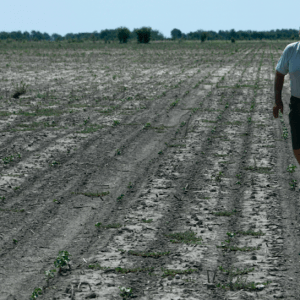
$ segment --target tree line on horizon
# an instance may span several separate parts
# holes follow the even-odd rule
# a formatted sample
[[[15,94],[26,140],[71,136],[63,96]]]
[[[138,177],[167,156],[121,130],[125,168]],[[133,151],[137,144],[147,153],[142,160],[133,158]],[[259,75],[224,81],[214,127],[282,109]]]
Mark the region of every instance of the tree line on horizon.
[[[64,36],[54,33],[50,36],[47,32],[41,33],[42,32],[32,30],[30,33],[26,31],[22,33],[21,31],[3,32],[5,31],[0,32],[0,40],[32,41],[63,41],[65,40],[74,42],[88,40],[97,41],[101,40],[107,43],[119,40],[121,43],[125,43],[129,40],[136,40],[142,43],[147,43],[151,40],[155,41],[164,40],[200,40],[203,42],[206,40],[229,40],[233,41],[238,40],[284,40],[288,39],[295,40],[298,36],[298,30],[292,29],[286,29],[266,31],[253,31],[249,30],[245,31],[236,31],[232,29],[228,31],[219,30],[218,32],[212,31],[207,31],[199,30],[185,34],[181,32],[181,30],[174,28],[171,32],[171,38],[167,38],[160,32],[149,27],[143,27],[140,29],[135,29],[132,31],[125,27],[120,27],[116,29],[106,29],[99,32],[95,31],[91,33],[69,33]]]

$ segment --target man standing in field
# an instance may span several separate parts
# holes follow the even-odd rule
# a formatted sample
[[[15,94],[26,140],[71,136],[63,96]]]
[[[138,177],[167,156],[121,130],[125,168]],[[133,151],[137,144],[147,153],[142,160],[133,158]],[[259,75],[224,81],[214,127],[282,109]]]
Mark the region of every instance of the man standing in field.
[[[289,118],[292,139],[292,143],[294,154],[299,164],[300,164],[300,42],[295,42],[287,45],[282,54],[277,65],[276,69],[274,89],[275,91],[275,104],[273,108],[273,114],[275,118],[278,118],[278,114],[279,110],[283,113],[283,107],[282,96],[281,94],[284,80],[284,76],[289,72],[290,78],[291,96],[289,105],[290,109]],[[299,31],[299,37],[300,35],[300,29]]]

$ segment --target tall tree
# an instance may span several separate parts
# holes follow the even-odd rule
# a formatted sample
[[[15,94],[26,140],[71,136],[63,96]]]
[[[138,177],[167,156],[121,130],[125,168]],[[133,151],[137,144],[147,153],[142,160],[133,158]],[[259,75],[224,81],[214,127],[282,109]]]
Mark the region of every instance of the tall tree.
[[[178,29],[174,28],[171,32],[172,39],[180,39],[182,35],[182,32]]]

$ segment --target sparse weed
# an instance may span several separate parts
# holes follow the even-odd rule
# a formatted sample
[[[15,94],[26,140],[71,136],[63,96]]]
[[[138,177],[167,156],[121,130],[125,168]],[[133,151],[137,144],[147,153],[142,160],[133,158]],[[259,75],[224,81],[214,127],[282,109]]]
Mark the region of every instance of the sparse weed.
[[[119,288],[121,292],[120,296],[124,299],[123,300],[130,298],[133,296],[132,289],[130,288],[123,287],[119,287]]]
[[[30,300],[34,300],[35,299],[40,295],[42,295],[42,289],[40,288],[35,288],[30,298]]]
[[[216,245],[217,248],[222,248],[222,250],[231,251],[240,251],[245,252],[258,250],[261,248],[259,247],[249,247],[247,246],[243,247],[239,247],[235,246],[227,245],[223,242],[221,242],[221,246]],[[230,243],[230,239],[229,241],[225,241],[228,243]]]
[[[46,280],[48,287],[49,285],[49,280],[54,277],[54,272],[56,272],[56,269],[52,269],[54,270],[48,270],[44,272],[45,274],[45,280]]]
[[[146,129],[151,128],[151,124],[149,123],[147,123],[145,124],[143,129]]]
[[[213,175],[211,176],[213,180],[213,177],[215,177],[215,180],[219,182],[221,181],[221,178],[224,174],[221,172],[220,171],[217,175]]]
[[[69,260],[69,256],[72,256],[67,252],[69,251],[59,251],[59,253],[55,261],[54,262],[55,267],[59,268],[59,273],[61,273],[61,268],[67,265],[70,266],[69,264],[70,258]]]
[[[146,223],[150,223],[154,220],[152,219],[147,219],[149,220],[145,219],[142,219],[142,222]]]
[[[297,185],[297,180],[293,180],[288,184],[290,185],[292,190],[295,190]]]
[[[221,266],[219,266],[219,270],[225,273],[230,274],[234,276],[240,275],[244,275],[249,273],[255,270],[254,266],[253,268],[241,270],[237,268],[235,270],[232,268],[228,270],[227,270]]]
[[[295,172],[295,168],[298,168],[294,165],[290,164],[287,168],[287,171],[291,173]]]
[[[196,237],[196,233],[192,231],[186,231],[186,232],[169,234],[164,235],[169,238],[171,238],[170,242],[174,243],[193,244],[197,244],[199,245],[203,241],[201,237]]]
[[[122,194],[116,199],[118,200],[122,200],[125,195],[123,194]]]
[[[113,125],[114,126],[120,125],[120,121],[118,120],[114,120]]]
[[[12,97],[16,99],[18,99],[20,95],[22,95],[26,93],[28,85],[27,85],[21,81],[20,86],[18,85],[15,86],[15,90]]]
[[[2,159],[5,165],[6,164],[7,164],[14,161],[16,157],[17,158],[21,159],[21,155],[19,154],[14,154],[16,155],[11,155],[6,157]]]

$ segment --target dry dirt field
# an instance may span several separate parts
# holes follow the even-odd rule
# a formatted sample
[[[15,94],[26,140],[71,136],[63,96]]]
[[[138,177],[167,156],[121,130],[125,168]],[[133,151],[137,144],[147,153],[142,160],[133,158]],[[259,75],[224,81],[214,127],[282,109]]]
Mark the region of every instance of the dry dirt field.
[[[299,277],[300,245],[299,192],[297,184],[300,180],[292,150],[288,117],[290,96],[288,75],[285,79],[283,94],[284,114],[274,120],[272,112],[274,100],[273,84],[276,64],[285,46],[294,41],[226,42],[153,42],[148,45],[128,44],[34,42],[22,43],[1,41],[0,46],[0,283],[0,299],[115,299],[162,300],[205,299],[300,299]],[[27,85],[27,91],[17,99],[11,97],[21,82]]]

